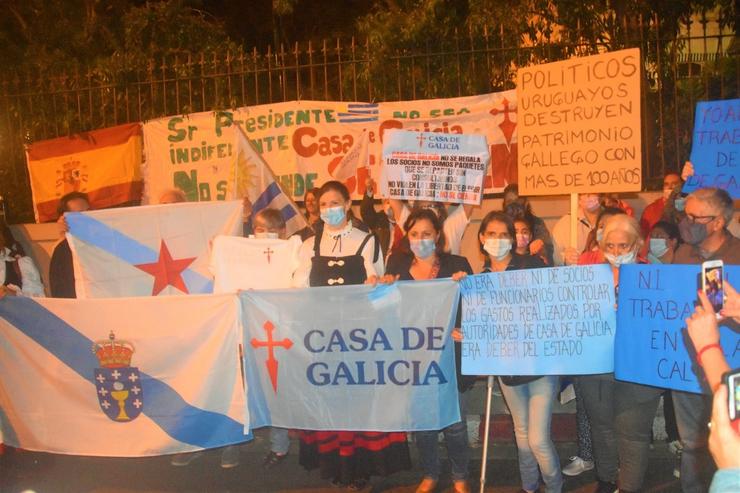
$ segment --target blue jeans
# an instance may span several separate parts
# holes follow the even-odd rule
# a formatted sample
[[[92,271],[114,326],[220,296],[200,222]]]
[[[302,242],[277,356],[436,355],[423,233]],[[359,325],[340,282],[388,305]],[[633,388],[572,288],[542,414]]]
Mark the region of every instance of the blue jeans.
[[[270,450],[275,453],[279,455],[287,454],[290,446],[289,430],[285,428],[270,427],[270,440],[271,446]]]
[[[519,461],[519,466],[523,490],[534,491],[538,489],[540,470],[544,481],[546,491],[559,493],[562,489],[563,479],[558,455],[551,437],[551,418],[555,398],[559,389],[559,376],[545,376],[526,384],[509,386],[499,381],[505,399],[513,418]]]
[[[440,467],[439,460],[439,451],[438,436],[441,431],[444,435],[445,443],[451,465],[451,476],[453,481],[466,480],[468,475],[468,467],[470,456],[470,451],[467,432],[465,398],[463,394],[459,394],[461,421],[453,424],[441,430],[415,432],[414,436],[419,454],[420,463],[424,474],[424,478],[438,480]]]

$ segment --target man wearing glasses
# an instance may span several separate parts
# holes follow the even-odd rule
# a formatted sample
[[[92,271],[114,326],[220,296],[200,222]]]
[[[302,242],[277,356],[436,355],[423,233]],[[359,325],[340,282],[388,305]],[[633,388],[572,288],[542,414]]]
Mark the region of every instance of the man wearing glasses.
[[[709,260],[721,260],[726,264],[740,264],[740,240],[732,235],[727,229],[733,217],[733,202],[730,196],[725,190],[714,188],[703,188],[695,191],[688,196],[685,207],[686,216],[679,224],[681,238],[685,243],[676,250],[674,264],[700,264]],[[680,475],[683,493],[707,492],[715,468],[707,448],[708,430],[706,425],[711,413],[711,397],[698,394],[674,391],[673,396],[677,423],[683,446]]]

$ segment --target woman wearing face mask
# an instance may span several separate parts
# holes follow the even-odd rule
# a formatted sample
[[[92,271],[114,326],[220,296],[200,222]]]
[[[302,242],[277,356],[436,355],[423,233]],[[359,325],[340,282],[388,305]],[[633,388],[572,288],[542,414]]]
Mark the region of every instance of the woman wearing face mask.
[[[672,223],[665,221],[659,221],[654,225],[649,237],[649,248],[647,258],[648,262],[652,264],[669,264],[673,263],[674,254],[676,250],[681,242],[678,226]]]
[[[501,376],[498,381],[513,419],[519,460],[519,467],[523,491],[530,492],[537,491],[541,474],[547,492],[558,492],[562,491],[563,481],[558,454],[552,441],[550,431],[552,410],[559,387],[559,378],[555,376]],[[487,214],[482,221],[479,230],[480,251],[485,255],[484,272],[496,272],[545,267],[539,258],[527,255],[522,255],[514,251],[515,227],[508,215],[495,211]]]
[[[466,258],[444,252],[445,241],[442,223],[434,211],[427,209],[413,209],[404,224],[404,230],[408,232],[399,245],[388,258],[386,275],[401,280],[425,280],[451,277],[458,280],[465,274],[473,274]],[[442,430],[416,432],[415,436],[424,476],[416,491],[418,493],[427,493],[435,490],[439,478],[438,437],[439,431],[443,432],[452,468],[451,474],[455,493],[470,492],[467,482],[469,458],[470,454],[465,417],[464,393],[472,386],[475,378],[463,377],[460,373],[460,331],[456,329],[452,337],[456,339],[455,347],[457,368],[458,390],[460,394],[460,407],[462,420]],[[457,327],[460,323],[460,315],[458,311]]]
[[[578,258],[578,265],[587,265],[600,263],[604,263],[605,259],[599,245],[600,242],[603,238],[603,230],[605,222],[611,217],[618,214],[624,214],[624,211],[618,208],[607,207],[600,212],[596,221],[596,226],[588,235],[585,248]]]
[[[591,424],[596,471],[599,484],[597,492],[617,492],[617,477],[619,481],[619,492],[640,492],[649,460],[648,456],[653,422],[662,389],[614,380],[614,374],[579,376],[584,402]],[[624,214],[611,216],[604,224],[603,236],[599,246],[607,263],[611,266],[617,290],[619,283],[619,266],[640,262],[638,254],[643,244],[639,224],[635,219]]]
[[[299,253],[299,266],[294,276],[294,285],[298,287],[319,286],[338,286],[373,282],[383,275],[384,269],[379,247],[373,234],[360,229],[350,218],[351,201],[347,188],[339,181],[329,181],[322,186],[317,195],[322,222],[317,223],[317,234],[302,243]],[[371,475],[386,475],[410,467],[410,459],[405,433],[354,432],[338,431],[302,431],[300,437],[300,463],[307,469],[320,468],[322,477],[332,479],[332,484],[358,491],[365,487]]]

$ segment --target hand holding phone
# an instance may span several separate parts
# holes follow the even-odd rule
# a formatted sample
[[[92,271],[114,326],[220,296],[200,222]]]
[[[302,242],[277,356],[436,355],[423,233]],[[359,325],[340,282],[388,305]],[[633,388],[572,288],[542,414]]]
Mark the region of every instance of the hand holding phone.
[[[720,260],[714,260],[712,261],[707,261],[702,264],[702,290],[705,294],[710,302],[714,311],[719,319],[720,313],[724,305],[724,281],[723,262]]]

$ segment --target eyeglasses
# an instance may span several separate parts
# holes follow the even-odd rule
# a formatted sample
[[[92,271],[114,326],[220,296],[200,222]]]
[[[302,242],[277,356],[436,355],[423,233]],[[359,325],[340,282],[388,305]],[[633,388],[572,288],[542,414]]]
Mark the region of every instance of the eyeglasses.
[[[717,217],[717,215],[701,216],[695,216],[691,214],[687,214],[686,216],[689,222],[692,223],[697,223],[698,220],[703,220],[699,223],[701,224],[707,224],[712,221]]]

